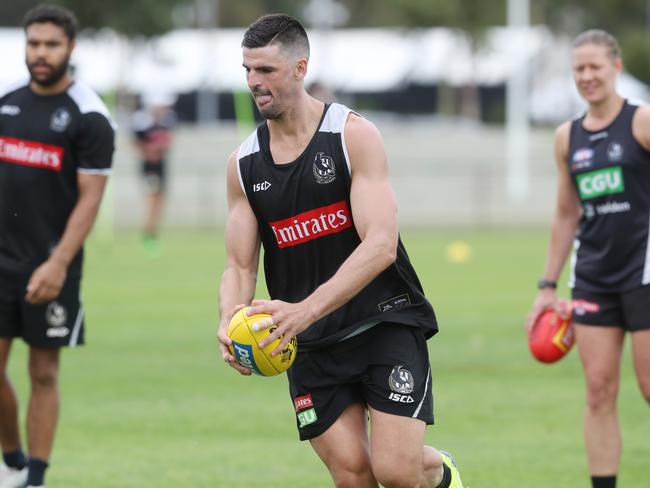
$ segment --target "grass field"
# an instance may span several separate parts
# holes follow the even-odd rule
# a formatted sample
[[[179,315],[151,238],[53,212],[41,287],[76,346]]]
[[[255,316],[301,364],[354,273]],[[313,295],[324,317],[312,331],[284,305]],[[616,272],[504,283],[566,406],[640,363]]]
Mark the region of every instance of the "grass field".
[[[332,486],[327,472],[307,444],[298,441],[285,376],[274,378],[240,377],[221,363],[216,344],[218,282],[223,265],[223,238],[215,232],[179,231],[164,235],[164,255],[156,259],[145,258],[136,234],[118,234],[112,245],[90,241],[85,268],[84,300],[87,317],[87,346],[64,353],[62,368],[62,415],[48,479],[49,488],[203,487],[218,488],[280,487],[307,488]],[[427,442],[455,453],[466,485],[471,488],[576,488],[588,486],[581,430],[583,388],[577,350],[555,366],[534,363],[528,352],[522,322],[535,293],[535,283],[542,269],[546,243],[545,231],[405,231],[402,236],[438,316],[442,331],[429,342],[434,379],[436,425],[428,429]],[[624,488],[650,487],[650,416],[636,386],[626,346],[620,404],[625,449],[619,483]],[[11,373],[21,396],[23,413],[28,385],[25,374],[25,346],[17,343],[11,361]],[[447,244],[460,239],[472,245],[472,258],[464,264],[453,264],[444,257]]]

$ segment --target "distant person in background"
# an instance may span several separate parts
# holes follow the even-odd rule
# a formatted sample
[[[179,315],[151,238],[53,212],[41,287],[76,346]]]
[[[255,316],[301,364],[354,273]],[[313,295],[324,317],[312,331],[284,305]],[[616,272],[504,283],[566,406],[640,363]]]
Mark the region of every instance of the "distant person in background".
[[[308,86],[306,90],[309,95],[318,100],[324,103],[330,103],[334,102],[336,98],[333,92],[326,86],[321,82],[315,81]]]
[[[584,414],[584,437],[593,488],[615,488],[619,468],[622,446],[617,410],[621,358],[626,331],[631,335],[633,361],[639,385],[645,399],[650,402],[650,107],[633,105],[616,91],[615,82],[623,67],[618,43],[611,35],[601,30],[589,30],[575,38],[572,53],[573,76],[578,90],[588,105],[586,112],[575,120],[564,122],[555,133],[555,153],[558,169],[558,192],[544,276],[538,285],[540,290],[527,321],[529,331],[544,309],[555,308],[560,314],[567,315],[555,293],[556,284],[573,244],[574,254],[571,265],[570,285],[573,299],[572,317],[586,382],[586,406]]]
[[[146,189],[146,204],[143,234],[143,243],[147,251],[153,256],[159,255],[161,250],[158,239],[167,183],[167,157],[172,141],[172,131],[176,123],[176,116],[171,107],[173,100],[165,96],[156,95],[143,97],[143,107],[132,115],[132,129],[134,137],[134,142],[141,159],[141,169]]]
[[[73,13],[59,6],[41,5],[27,12],[23,22],[26,36],[26,62],[30,77],[0,88],[0,442],[5,463],[0,470],[0,488],[42,487],[52,450],[59,413],[59,360],[61,347],[84,344],[84,313],[80,302],[83,244],[96,218],[111,165],[114,148],[114,125],[104,103],[90,88],[72,79],[67,66],[75,44],[77,23]],[[28,457],[23,452],[18,419],[18,403],[16,393],[7,375],[7,365],[12,343],[15,337],[21,337],[29,346],[28,366],[31,388],[27,414],[27,435]]]

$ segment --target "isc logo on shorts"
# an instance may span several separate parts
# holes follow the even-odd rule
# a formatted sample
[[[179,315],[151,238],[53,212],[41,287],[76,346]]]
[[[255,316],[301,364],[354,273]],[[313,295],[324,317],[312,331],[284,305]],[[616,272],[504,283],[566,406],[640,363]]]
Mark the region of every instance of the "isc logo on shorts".
[[[413,403],[414,399],[409,395],[402,395],[397,393],[391,392],[388,398],[393,401],[403,403]]]

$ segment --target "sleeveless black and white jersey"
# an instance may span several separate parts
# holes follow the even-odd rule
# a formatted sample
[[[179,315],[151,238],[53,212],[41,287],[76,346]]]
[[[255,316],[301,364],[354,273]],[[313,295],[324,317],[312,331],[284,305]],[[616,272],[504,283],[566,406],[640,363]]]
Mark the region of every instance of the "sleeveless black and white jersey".
[[[583,127],[584,115],[574,120],[571,124],[568,159],[570,173],[581,202],[583,212],[574,245],[570,286],[594,292],[612,292],[625,291],[650,283],[650,244],[649,237],[650,215],[650,153],[635,140],[632,133],[632,120],[637,107],[626,100],[616,119],[607,127],[596,132],[588,131]]]
[[[77,172],[105,175],[110,172],[114,143],[114,126],[106,106],[91,89],[79,82],[72,83],[64,92],[49,96],[38,95],[30,89],[29,80],[25,80],[0,88],[0,270],[27,273],[46,260],[60,239],[72,210],[78,199]],[[81,274],[82,250],[69,266],[68,274],[73,276]]]
[[[317,131],[301,155],[295,161],[285,164],[275,164],[270,151],[268,127],[264,123],[239,147],[238,166],[240,182],[258,221],[264,253],[264,265],[267,288],[272,299],[294,302],[302,301],[320,285],[331,278],[360,242],[354,223],[350,203],[351,169],[343,134],[350,109],[340,104],[326,105]],[[428,338],[438,330],[433,309],[424,296],[421,285],[400,239],[396,261],[341,307],[313,324],[297,337],[303,347],[317,348],[330,344],[378,322],[392,322],[421,327]]]

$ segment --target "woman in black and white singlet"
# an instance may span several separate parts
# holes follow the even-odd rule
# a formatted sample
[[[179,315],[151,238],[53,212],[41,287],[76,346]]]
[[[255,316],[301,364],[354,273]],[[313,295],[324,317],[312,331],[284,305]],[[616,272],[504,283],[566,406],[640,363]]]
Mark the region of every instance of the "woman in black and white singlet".
[[[572,54],[573,73],[577,89],[589,106],[583,115],[558,127],[555,138],[555,154],[558,166],[558,186],[557,201],[544,276],[539,282],[539,292],[527,321],[529,331],[543,310],[552,307],[562,314],[571,313],[586,381],[586,399],[584,435],[593,488],[614,488],[621,458],[622,440],[616,410],[617,395],[620,379],[620,365],[625,334],[630,332],[634,365],[642,395],[650,402],[650,207],[650,107],[635,105],[616,92],[615,81],[623,66],[618,43],[610,34],[600,30],[589,30],[578,36],[574,42]],[[569,285],[572,290],[572,312],[558,301],[555,293],[556,283],[573,246]]]

